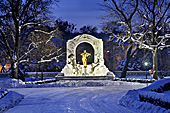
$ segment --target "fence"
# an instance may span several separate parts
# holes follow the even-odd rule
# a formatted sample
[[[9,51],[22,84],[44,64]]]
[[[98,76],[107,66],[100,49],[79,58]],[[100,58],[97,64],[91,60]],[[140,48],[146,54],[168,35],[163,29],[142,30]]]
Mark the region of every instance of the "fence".
[[[60,72],[42,72],[44,73],[40,72],[25,72],[25,77],[37,77],[37,78],[41,77],[42,73],[43,75],[43,77],[55,77],[55,75],[56,75]],[[127,76],[147,76],[145,75],[149,76],[149,74],[150,76],[149,71],[127,71]],[[158,75],[161,77],[162,76],[170,76],[170,71],[158,71]],[[9,78],[10,77],[9,73],[0,73],[0,78]],[[121,72],[123,71],[114,71],[113,73],[118,77],[120,77],[121,76]]]
[[[147,71],[127,71],[127,76],[149,76],[150,74],[149,75],[149,70]],[[158,71],[158,74],[160,77],[165,76],[170,76],[170,71]],[[121,72],[123,71],[114,71],[114,73],[117,77],[121,77]]]
[[[10,76],[10,74],[8,73],[0,73],[0,78],[9,78]]]
[[[43,77],[54,77],[60,72],[25,72],[25,76],[28,77],[34,77],[38,78],[42,76],[43,73]]]

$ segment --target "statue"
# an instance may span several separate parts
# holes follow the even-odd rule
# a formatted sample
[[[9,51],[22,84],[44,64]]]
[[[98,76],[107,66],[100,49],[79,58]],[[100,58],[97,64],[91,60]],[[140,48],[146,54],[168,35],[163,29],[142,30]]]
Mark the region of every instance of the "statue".
[[[83,51],[85,52],[81,54],[82,56],[82,61],[85,68],[87,67],[87,57],[91,55],[91,54],[86,52],[86,50]]]

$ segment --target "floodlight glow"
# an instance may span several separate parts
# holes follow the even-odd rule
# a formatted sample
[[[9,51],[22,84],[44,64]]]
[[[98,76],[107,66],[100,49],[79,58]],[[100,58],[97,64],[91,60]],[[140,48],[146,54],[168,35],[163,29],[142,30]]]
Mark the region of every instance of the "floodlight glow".
[[[148,64],[148,62],[145,62],[144,65],[147,66]]]

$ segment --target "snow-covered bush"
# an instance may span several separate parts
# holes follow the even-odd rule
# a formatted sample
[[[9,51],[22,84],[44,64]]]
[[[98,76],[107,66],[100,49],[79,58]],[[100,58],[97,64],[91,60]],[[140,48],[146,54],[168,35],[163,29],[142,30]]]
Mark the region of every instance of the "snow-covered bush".
[[[170,109],[170,96],[166,94],[160,93],[162,94],[151,91],[139,91],[139,97],[140,101],[148,102],[153,104],[157,106],[160,106],[167,109]]]
[[[126,95],[122,97],[119,101],[119,104],[123,106],[129,108],[127,109],[132,109],[132,110],[137,112],[140,113],[169,113],[170,111],[170,109],[168,109],[168,110],[160,106],[155,105],[151,103],[144,101],[146,102],[142,101],[139,101],[139,96],[138,98],[139,90],[131,90],[129,91],[128,91]],[[147,94],[147,90],[145,93]],[[166,104],[165,101],[164,103]]]
[[[162,92],[167,91],[169,91],[170,89],[170,82],[169,82],[167,83],[166,83],[162,85],[159,86],[159,87],[152,89],[150,90],[152,91],[142,91],[144,90],[139,91],[139,97],[140,101],[148,102],[154,104],[154,105],[163,107],[167,109],[170,109],[170,96]]]
[[[18,93],[13,91],[9,91],[7,95],[0,99],[0,113],[1,113],[5,111],[10,108],[14,107],[15,106],[22,100],[24,96]]]
[[[1,87],[0,92],[0,99],[4,97],[4,96],[8,94],[8,90],[6,89],[2,89]]]
[[[131,109],[135,110],[142,113],[170,113],[170,95],[169,97],[170,90],[168,90],[169,88],[170,78],[166,79],[161,79],[144,88],[137,90],[132,90],[128,91],[128,93],[119,100],[119,104],[128,108]],[[163,93],[159,93],[151,90],[158,89],[160,89],[161,87],[161,92],[164,91]]]
[[[170,89],[170,83],[168,83],[164,84],[164,85],[159,87],[159,88],[153,89],[150,91],[154,91],[158,93],[161,93],[165,91],[169,91]]]

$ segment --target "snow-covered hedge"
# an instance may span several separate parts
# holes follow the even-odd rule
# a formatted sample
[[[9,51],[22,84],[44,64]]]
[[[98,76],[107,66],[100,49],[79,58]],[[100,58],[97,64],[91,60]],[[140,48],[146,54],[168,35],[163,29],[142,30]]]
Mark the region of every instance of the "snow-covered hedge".
[[[151,91],[139,91],[139,95],[140,101],[148,102],[154,104],[154,105],[163,107],[167,109],[170,109],[170,96],[166,94],[162,93],[159,93]]]
[[[140,101],[149,102],[157,106],[159,106],[163,107],[167,109],[170,109],[170,96],[168,94],[162,93],[165,91],[169,91],[170,89],[170,82],[166,83],[162,85],[159,86],[159,87],[152,89],[150,90],[152,91],[147,91],[143,90],[139,91],[139,95]]]
[[[167,86],[164,84],[170,83],[170,78],[166,78],[168,79],[161,79],[154,82],[150,85],[149,86],[142,89],[143,90],[151,91],[155,89],[158,89],[163,86]]]
[[[10,108],[14,107],[15,106],[22,100],[24,96],[18,93],[13,91],[9,91],[7,95],[0,99],[0,113],[1,113],[5,111]]]
[[[169,91],[170,89],[170,82],[165,84],[164,85],[159,87],[159,88],[153,89],[150,91],[154,91],[160,93],[161,93],[165,91]]]
[[[150,85],[146,87],[139,90],[132,90],[128,91],[128,93],[119,100],[119,104],[128,108],[137,111],[135,112],[148,113],[170,113],[170,94],[169,96],[170,90],[168,90],[170,85],[170,78],[167,79],[163,79],[156,81]],[[159,92],[163,92],[164,93],[157,93]],[[164,92],[165,90],[167,92]],[[158,92],[156,92],[157,90]]]
[[[131,91],[127,91],[129,92],[119,100],[119,104],[123,106],[128,108],[129,109],[130,109],[139,113],[170,113],[170,109],[168,109],[168,110],[162,107],[158,106],[155,105],[148,102],[141,102],[139,99],[138,94],[138,90],[129,90]]]
[[[7,96],[8,91],[6,89],[2,89],[1,87],[0,92],[0,99],[4,97],[6,94]]]
[[[151,83],[155,81],[155,79],[152,80],[148,79],[143,79],[129,78],[122,78],[118,79],[114,79],[117,80],[130,82],[134,82],[145,83]]]

